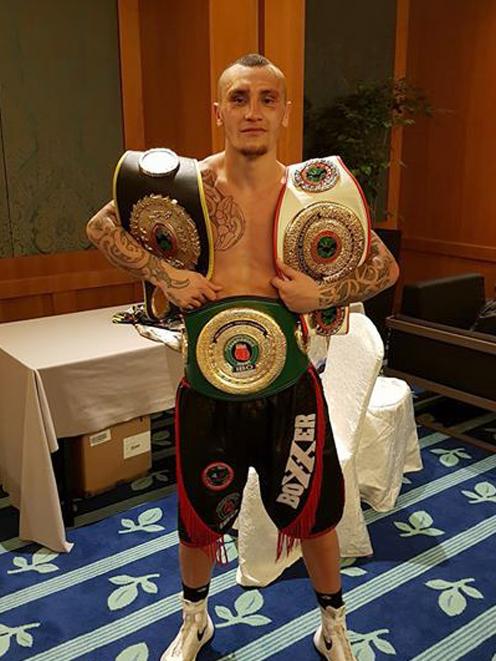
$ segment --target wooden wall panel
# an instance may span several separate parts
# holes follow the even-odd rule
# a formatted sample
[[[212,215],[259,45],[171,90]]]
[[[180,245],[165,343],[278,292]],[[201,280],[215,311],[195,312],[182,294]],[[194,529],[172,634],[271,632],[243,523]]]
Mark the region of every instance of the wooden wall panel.
[[[210,88],[209,37],[209,3],[204,0],[190,0],[186,3],[166,2],[162,0],[147,0],[140,3],[140,24],[142,51],[144,120],[146,147],[166,146],[183,155],[202,159],[211,152]]]
[[[125,149],[136,150],[141,150],[145,148],[145,134],[143,96],[143,74],[141,44],[140,17],[140,0],[118,0],[119,42],[121,70],[121,85]]]
[[[400,200],[400,191],[402,170],[401,163],[403,143],[403,127],[397,126],[391,130],[390,163],[388,181],[387,216],[379,227],[386,229],[397,229],[399,223],[398,219]],[[399,80],[406,77],[407,71],[408,36],[409,22],[410,0],[397,0],[394,68],[394,79]]]
[[[0,322],[12,321],[37,317],[135,302],[142,300],[141,284],[127,274],[112,267],[98,251],[92,250],[46,256],[33,256],[0,260]]]
[[[113,286],[105,285],[100,287],[96,290],[84,289],[78,290],[65,294],[65,300],[60,297],[54,296],[54,305],[57,315],[75,310],[87,310],[123,304],[123,311],[131,303],[139,302],[143,300],[141,285],[134,283]]]
[[[217,100],[217,82],[220,75],[227,66],[242,55],[253,52],[259,52],[258,34],[259,0],[239,0],[235,3],[230,0],[210,0],[210,30],[209,34],[210,46],[210,88],[211,102]],[[221,151],[224,147],[223,131],[217,126],[212,111],[210,115],[211,120],[212,152]]]
[[[54,311],[52,297],[49,293],[44,295],[30,296],[23,296],[16,299],[0,299],[0,322],[4,322],[35,318],[53,315]]]
[[[426,91],[436,111],[432,119],[422,118],[404,134],[403,159],[406,166],[402,174],[400,201],[401,226],[405,245],[401,260],[405,278],[411,278],[423,273],[433,276],[454,272],[479,271],[486,275],[488,293],[494,294],[496,278],[496,224],[494,220],[494,182],[496,174],[496,135],[493,116],[496,103],[496,40],[496,3],[490,0],[468,3],[463,0],[416,0],[410,4],[409,39],[407,71],[409,79]]]
[[[0,260],[0,287],[6,287],[3,281],[21,278],[38,278],[51,275],[61,275],[72,272],[85,271],[113,270],[111,266],[99,252],[93,249],[89,250],[59,253],[52,255],[41,255],[29,256]],[[1,289],[2,293],[5,293],[5,289]]]
[[[286,75],[288,90],[288,97],[292,102],[292,106],[289,127],[285,130],[280,139],[278,154],[281,161],[288,164],[297,162],[302,159],[303,146],[303,110],[304,76],[305,24],[305,0],[266,0],[262,4],[264,8],[263,43],[263,54],[276,64]]]
[[[423,252],[417,249],[411,250],[405,247],[402,251],[401,266],[401,284],[406,283],[456,275],[462,273],[481,273],[485,279],[485,290],[487,298],[496,298],[495,283],[496,269],[494,264],[490,262],[460,257],[451,255],[437,254],[430,252]]]

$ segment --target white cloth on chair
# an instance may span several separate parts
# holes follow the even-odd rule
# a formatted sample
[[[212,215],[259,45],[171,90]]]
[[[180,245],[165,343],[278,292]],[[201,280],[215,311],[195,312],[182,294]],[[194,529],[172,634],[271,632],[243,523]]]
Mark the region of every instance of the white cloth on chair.
[[[411,390],[406,382],[399,379],[379,376],[375,384],[369,404],[362,432],[356,463],[361,498],[377,511],[385,512],[393,509],[402,486],[403,473],[422,469],[422,464],[415,420]]]
[[[350,329],[347,335],[336,336],[331,339],[326,367],[322,375],[322,380],[326,397],[337,450],[345,480],[345,506],[343,516],[337,527],[341,553],[345,557],[357,557],[371,555],[372,549],[361,506],[356,461],[368,404],[383,361],[384,347],[380,336],[372,321],[363,314],[351,312],[350,317]]]
[[[250,468],[247,482],[243,494],[241,507],[237,522],[239,534],[238,539],[238,548],[239,562],[237,572],[237,582],[244,586],[265,586],[274,581],[285,569],[293,564],[301,557],[301,548],[299,544],[295,545],[289,554],[283,553],[282,557],[276,561],[278,531],[266,512],[261,499],[258,475],[254,468]]]
[[[353,302],[355,303],[351,303],[349,307],[350,313],[360,313],[365,314],[365,310],[364,305],[362,302]]]
[[[311,336],[307,352],[309,358],[318,371],[325,365],[326,360],[329,347],[329,338],[324,336],[316,335]],[[365,314],[364,304],[360,302],[356,302],[351,304],[350,305],[350,313],[360,313]]]
[[[350,313],[350,333],[333,337],[330,342],[326,365],[322,378],[337,450],[344,476],[346,501],[343,516],[337,528],[342,556],[368,556],[373,551],[361,508],[355,461],[368,403],[383,360],[383,344],[378,332],[372,322],[362,313]],[[255,471],[250,470],[238,519],[239,541],[239,565],[237,575],[237,582],[244,586],[266,585],[274,580],[289,566],[302,555],[299,548],[288,557],[284,556],[276,563],[277,530],[265,511],[259,493],[258,479]]]

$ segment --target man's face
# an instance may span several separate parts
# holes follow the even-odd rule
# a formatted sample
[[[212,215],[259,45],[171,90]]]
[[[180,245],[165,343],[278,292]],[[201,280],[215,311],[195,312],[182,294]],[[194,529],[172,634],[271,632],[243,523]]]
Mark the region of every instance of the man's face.
[[[248,158],[255,158],[275,149],[281,128],[288,126],[289,104],[286,100],[283,80],[269,66],[259,67],[247,67],[236,65],[229,69],[225,80],[220,83],[219,102],[214,105],[217,124],[224,127],[226,143]]]

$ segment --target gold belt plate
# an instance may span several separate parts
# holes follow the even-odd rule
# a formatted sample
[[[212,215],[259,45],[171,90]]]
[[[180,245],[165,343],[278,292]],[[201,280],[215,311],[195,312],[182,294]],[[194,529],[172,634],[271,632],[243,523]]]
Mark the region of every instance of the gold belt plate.
[[[285,230],[283,252],[285,263],[317,280],[333,282],[341,279],[358,266],[362,257],[367,236],[359,219],[351,209],[335,202],[316,202],[302,209],[291,221]]]
[[[200,256],[200,240],[197,229],[193,220],[186,211],[177,201],[166,196],[151,194],[145,196],[133,205],[130,220],[130,234],[147,249],[156,255],[165,259],[174,267],[182,269],[194,269]]]
[[[262,390],[270,385],[280,374],[285,364],[287,344],[285,335],[275,320],[269,314],[249,308],[237,308],[222,311],[206,323],[198,337],[196,351],[196,356],[199,368],[205,378],[216,388],[229,394],[251,394]]]

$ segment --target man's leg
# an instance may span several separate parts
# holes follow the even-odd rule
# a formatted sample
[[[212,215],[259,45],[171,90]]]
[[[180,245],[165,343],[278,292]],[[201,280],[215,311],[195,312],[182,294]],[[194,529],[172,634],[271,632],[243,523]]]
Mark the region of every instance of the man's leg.
[[[199,651],[212,637],[214,633],[214,627],[207,610],[207,600],[211,576],[215,561],[208,552],[208,547],[204,549],[189,546],[180,541],[179,548],[179,560],[183,594],[182,599],[183,623],[178,634],[161,657],[161,661],[194,661]]]
[[[230,430],[239,428],[239,415],[236,410],[230,410],[235,403],[213,400],[195,391],[183,383],[179,388],[176,406],[176,452],[179,508],[178,529],[180,542],[179,551],[180,570],[183,587],[183,623],[177,636],[161,657],[161,661],[194,661],[202,647],[211,639],[214,633],[214,626],[208,612],[208,592],[215,556],[222,558],[222,535],[237,516],[248,469],[246,463],[239,458],[239,438],[232,433],[235,443],[230,443],[231,437]],[[238,424],[230,426],[225,420],[234,419]]]
[[[194,661],[202,647],[211,639],[214,633],[214,627],[207,610],[207,600],[211,574],[215,561],[208,556],[207,549],[189,547],[180,541],[179,550],[180,567],[183,590],[182,606],[183,610],[183,623],[177,636],[161,657],[161,661]]]
[[[261,492],[267,511],[282,534],[279,540],[282,549],[288,539],[301,539],[304,560],[320,606],[322,621],[315,634],[314,641],[316,647],[323,657],[332,661],[353,661],[353,654],[346,634],[345,613],[341,590],[339,545],[335,528],[341,517],[344,505],[344,489],[342,475],[320,380],[313,369],[309,369],[291,389],[279,394],[273,400],[272,450],[274,455],[269,464],[270,470],[261,462]]]
[[[188,513],[190,526],[194,521],[197,535],[199,530],[205,534],[209,529],[204,519],[210,520],[209,502],[201,476],[203,463],[208,464],[208,456],[192,450],[192,441],[197,439],[199,448],[209,449],[209,438],[215,413],[212,406],[186,385],[180,384],[176,401],[176,451],[179,510]],[[196,540],[184,524],[183,517],[179,515],[178,520],[180,573],[182,581],[182,602],[183,622],[177,635],[162,655],[160,661],[194,661],[202,647],[211,639],[214,633],[214,627],[207,609],[208,593],[211,575],[214,564],[212,548],[201,546],[211,541]],[[199,418],[202,422],[196,430],[192,421],[197,423]],[[215,530],[211,530],[211,534],[206,536],[215,538]],[[198,428],[204,434],[200,438]]]
[[[211,578],[211,574],[215,563],[203,549],[199,548],[192,548],[180,542],[179,549],[179,556],[181,577],[183,585],[187,586],[192,589],[198,589],[209,584]]]
[[[319,593],[328,594],[335,594],[341,590],[340,562],[339,543],[335,529],[327,533],[312,539],[302,540],[301,544],[304,561],[315,591]]]
[[[353,661],[354,658],[348,638],[346,626],[345,609],[341,588],[339,544],[336,529],[315,538],[302,540],[302,551],[306,567],[320,606],[322,624],[317,630],[314,637],[314,644],[324,658],[334,661]]]
[[[333,530],[315,538],[302,540],[302,550],[305,563],[320,606],[322,623],[315,633],[314,644],[324,658],[334,661],[353,661],[354,658],[348,638],[346,629],[345,610],[341,589],[339,545],[336,530]]]

